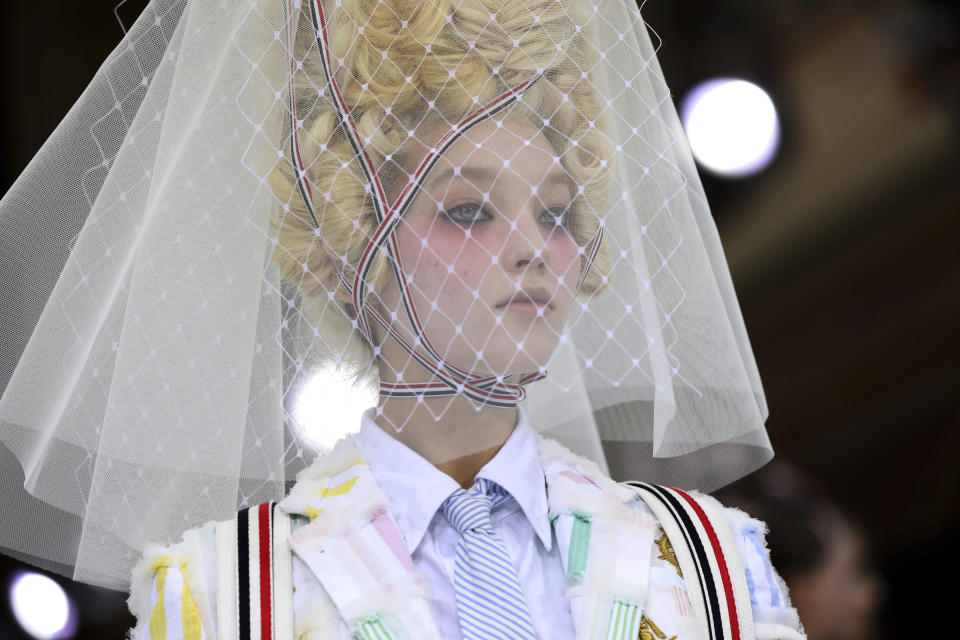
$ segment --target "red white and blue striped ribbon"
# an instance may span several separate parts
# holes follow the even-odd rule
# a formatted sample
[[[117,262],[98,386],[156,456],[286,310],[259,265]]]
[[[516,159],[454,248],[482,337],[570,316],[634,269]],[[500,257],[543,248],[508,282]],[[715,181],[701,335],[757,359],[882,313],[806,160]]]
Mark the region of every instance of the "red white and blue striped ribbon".
[[[503,111],[518,100],[526,90],[539,80],[539,76],[510,89],[454,125],[424,159],[394,203],[389,202],[374,166],[362,142],[349,108],[332,73],[333,66],[327,41],[327,22],[321,0],[312,0],[309,5],[329,94],[344,124],[347,136],[370,186],[378,226],[361,258],[353,283],[345,276],[342,266],[332,261],[341,284],[352,297],[359,328],[369,340],[372,336],[367,316],[371,317],[421,365],[436,377],[438,381],[419,384],[381,383],[380,394],[386,396],[407,396],[464,395],[479,403],[512,408],[524,397],[524,385],[547,376],[543,369],[522,376],[515,382],[509,382],[503,377],[478,377],[445,360],[426,335],[409,291],[395,232],[400,220],[444,152],[473,127]],[[375,309],[366,305],[368,276],[377,255],[385,249],[390,256],[405,310],[415,334],[415,340],[425,353],[407,341]],[[297,118],[293,77],[296,67],[293,55],[293,35],[288,26],[287,43],[290,53],[290,98],[291,160],[294,166],[298,189],[314,225],[319,226],[312,202],[312,191],[300,151],[299,138],[300,123]],[[602,225],[586,247],[577,290],[581,288],[599,252],[602,240]],[[291,0],[286,0],[287,22],[291,21]]]
[[[738,550],[721,515],[714,512],[714,508],[703,499],[678,489],[639,482],[629,482],[652,510],[664,529],[678,558],[692,605],[705,616],[708,640],[753,640],[752,610]]]

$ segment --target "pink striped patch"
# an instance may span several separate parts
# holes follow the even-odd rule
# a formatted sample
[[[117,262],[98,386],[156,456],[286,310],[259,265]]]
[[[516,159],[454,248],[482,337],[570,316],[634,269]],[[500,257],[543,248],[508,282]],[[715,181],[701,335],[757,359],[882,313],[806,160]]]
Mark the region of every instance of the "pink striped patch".
[[[414,567],[410,555],[407,551],[406,547],[398,530],[386,512],[385,508],[381,507],[371,517],[370,522],[375,528],[381,537],[407,571],[414,572]]]

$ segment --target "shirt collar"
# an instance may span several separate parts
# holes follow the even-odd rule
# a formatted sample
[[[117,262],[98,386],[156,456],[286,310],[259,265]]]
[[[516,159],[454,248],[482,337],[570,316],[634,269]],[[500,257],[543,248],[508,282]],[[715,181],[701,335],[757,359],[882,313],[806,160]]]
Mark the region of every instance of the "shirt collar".
[[[519,409],[517,425],[511,435],[494,457],[478,472],[477,476],[493,481],[508,491],[519,505],[545,548],[550,551],[552,544],[552,532],[549,524],[545,477],[540,462],[535,435],[522,409]]]
[[[384,431],[374,420],[375,408],[364,413],[359,434],[356,441],[368,462],[375,479],[388,498],[394,515],[405,540],[408,551],[411,555],[419,545],[436,512],[447,498],[460,487],[451,477],[441,471],[420,455]],[[495,456],[476,475],[493,481],[508,491],[521,508],[545,548],[550,551],[552,544],[552,534],[548,520],[545,478],[541,467],[534,433],[521,409],[516,428]]]

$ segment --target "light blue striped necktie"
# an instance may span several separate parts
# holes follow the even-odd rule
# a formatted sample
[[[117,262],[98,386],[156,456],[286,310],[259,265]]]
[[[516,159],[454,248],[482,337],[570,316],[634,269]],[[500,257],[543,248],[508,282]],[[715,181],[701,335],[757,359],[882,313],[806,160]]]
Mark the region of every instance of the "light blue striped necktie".
[[[517,574],[503,541],[493,529],[490,514],[493,507],[511,499],[510,495],[494,482],[479,477],[470,490],[458,489],[443,504],[441,508],[445,516],[459,533],[455,564],[454,586],[459,621],[464,640],[534,640],[536,636],[531,617],[522,592]]]

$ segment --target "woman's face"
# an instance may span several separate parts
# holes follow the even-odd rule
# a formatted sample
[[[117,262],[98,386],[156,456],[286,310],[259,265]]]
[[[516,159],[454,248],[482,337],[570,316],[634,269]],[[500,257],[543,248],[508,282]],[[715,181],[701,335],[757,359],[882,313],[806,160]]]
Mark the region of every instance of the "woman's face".
[[[440,159],[397,227],[398,244],[413,301],[428,339],[447,362],[478,375],[503,375],[535,372],[546,364],[555,349],[571,306],[580,270],[580,249],[566,228],[572,202],[577,191],[546,138],[522,117],[509,116],[480,124],[461,137]],[[431,377],[389,338],[382,342],[381,354],[393,371],[403,371],[405,381],[423,380]],[[394,311],[403,334],[411,337],[409,321],[402,309],[397,283],[393,281],[380,298],[389,311]]]

